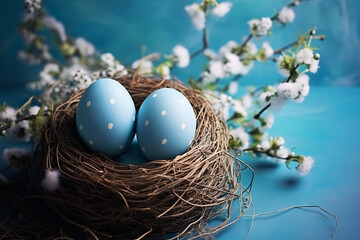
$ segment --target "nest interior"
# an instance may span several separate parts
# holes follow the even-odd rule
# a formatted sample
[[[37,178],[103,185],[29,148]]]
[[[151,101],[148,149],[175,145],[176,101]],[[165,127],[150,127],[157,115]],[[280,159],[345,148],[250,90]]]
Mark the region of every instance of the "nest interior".
[[[189,88],[177,80],[163,80],[132,75],[116,79],[126,88],[132,97],[137,109],[148,95],[157,89],[166,87],[173,88],[184,94],[192,105],[196,114],[197,126],[195,137],[188,150],[174,159],[152,161],[139,165],[121,164],[103,155],[90,153],[82,144],[77,133],[75,122],[76,109],[84,90],[80,90],[55,109],[45,127],[40,147],[42,155],[32,161],[29,167],[32,181],[42,194],[42,198],[46,204],[64,223],[63,227],[51,227],[47,236],[66,236],[76,238],[113,239],[157,238],[165,238],[167,233],[176,233],[172,236],[181,237],[191,235],[197,237],[215,232],[225,226],[231,216],[226,217],[223,223],[209,230],[204,231],[208,219],[224,210],[228,210],[234,200],[239,198],[241,168],[228,153],[229,134],[226,125],[215,113],[201,91]],[[58,169],[60,173],[60,186],[55,192],[49,193],[40,187],[44,172],[48,170]],[[50,220],[47,224],[54,224]]]

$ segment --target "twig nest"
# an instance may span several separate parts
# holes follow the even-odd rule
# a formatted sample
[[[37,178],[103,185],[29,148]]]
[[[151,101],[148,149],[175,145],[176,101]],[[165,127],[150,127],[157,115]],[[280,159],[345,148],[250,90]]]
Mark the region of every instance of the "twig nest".
[[[213,111],[210,104],[204,96],[201,91],[189,88],[179,81],[162,80],[146,78],[134,75],[123,77],[117,80],[129,91],[137,110],[148,95],[158,89],[166,87],[176,89],[186,96],[195,111],[197,126],[195,137],[187,151],[171,160],[159,160],[147,162],[140,165],[121,164],[103,155],[90,153],[81,142],[76,129],[75,118],[76,109],[84,90],[80,90],[68,100],[55,109],[45,128],[42,140],[43,157],[32,165],[32,176],[39,186],[46,170],[58,169],[60,173],[60,186],[55,192],[47,193],[46,201],[65,221],[79,229],[72,237],[79,238],[85,234],[100,238],[128,239],[139,238],[158,238],[164,237],[166,233],[175,233],[179,236],[184,236],[189,233],[199,234],[210,217],[222,207],[229,208],[233,200],[238,198],[240,168],[235,166],[233,158],[227,153],[229,136],[226,125]]]

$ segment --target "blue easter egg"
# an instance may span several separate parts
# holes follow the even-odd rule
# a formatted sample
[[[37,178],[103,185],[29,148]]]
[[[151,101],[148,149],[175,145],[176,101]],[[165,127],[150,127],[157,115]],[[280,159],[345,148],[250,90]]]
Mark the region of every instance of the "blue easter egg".
[[[95,152],[104,154],[111,157],[121,154],[131,143],[134,137],[135,131],[135,124],[136,112],[134,103],[130,95],[124,87],[118,82],[112,79],[104,78],[96,81],[88,87],[82,96],[78,105],[76,113],[76,124],[79,135],[85,145],[91,150]]]
[[[139,165],[143,163],[147,162],[147,159],[143,154],[138,144],[137,138],[136,135],[132,143],[121,155],[116,158],[116,162],[128,164]]]
[[[193,109],[190,103],[184,95],[175,89],[167,88],[162,88],[151,93],[144,101],[139,109],[137,123],[137,138],[141,149],[143,153],[149,160],[166,159],[172,159],[186,151],[194,138],[196,129],[196,117]]]

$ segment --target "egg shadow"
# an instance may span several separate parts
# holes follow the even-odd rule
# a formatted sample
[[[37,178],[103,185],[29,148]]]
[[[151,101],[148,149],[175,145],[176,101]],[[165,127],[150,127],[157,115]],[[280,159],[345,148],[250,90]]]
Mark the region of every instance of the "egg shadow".
[[[279,164],[275,162],[265,161],[260,161],[262,162],[258,162],[254,163],[252,167],[255,171],[256,172],[264,172],[273,171],[278,168],[279,168]]]
[[[280,187],[290,189],[292,189],[296,187],[301,183],[301,179],[299,177],[291,176],[289,177],[287,177],[281,180],[280,181]]]

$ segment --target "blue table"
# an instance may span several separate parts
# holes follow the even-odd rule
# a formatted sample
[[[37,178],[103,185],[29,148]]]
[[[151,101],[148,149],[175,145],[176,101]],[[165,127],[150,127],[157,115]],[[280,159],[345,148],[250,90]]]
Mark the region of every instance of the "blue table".
[[[303,177],[299,176],[294,169],[288,170],[284,165],[275,163],[265,159],[257,159],[245,158],[249,163],[256,173],[252,191],[253,202],[257,213],[267,212],[295,205],[320,205],[338,216],[340,225],[334,239],[359,239],[360,233],[360,142],[356,138],[360,131],[360,88],[346,88],[312,87],[310,94],[303,104],[289,104],[275,117],[276,121],[269,134],[276,136],[283,136],[286,140],[285,146],[289,148],[296,146],[295,152],[307,155],[313,156],[316,162],[311,172]],[[333,219],[313,209],[295,209],[285,213],[255,219],[253,228],[247,239],[328,239],[334,227]],[[244,218],[215,236],[218,240],[233,239],[241,239],[245,236],[251,220]],[[0,104],[5,100],[12,105],[20,105],[26,100],[21,89],[0,89]],[[14,143],[0,141],[0,151]],[[248,176],[244,174],[245,181]]]

